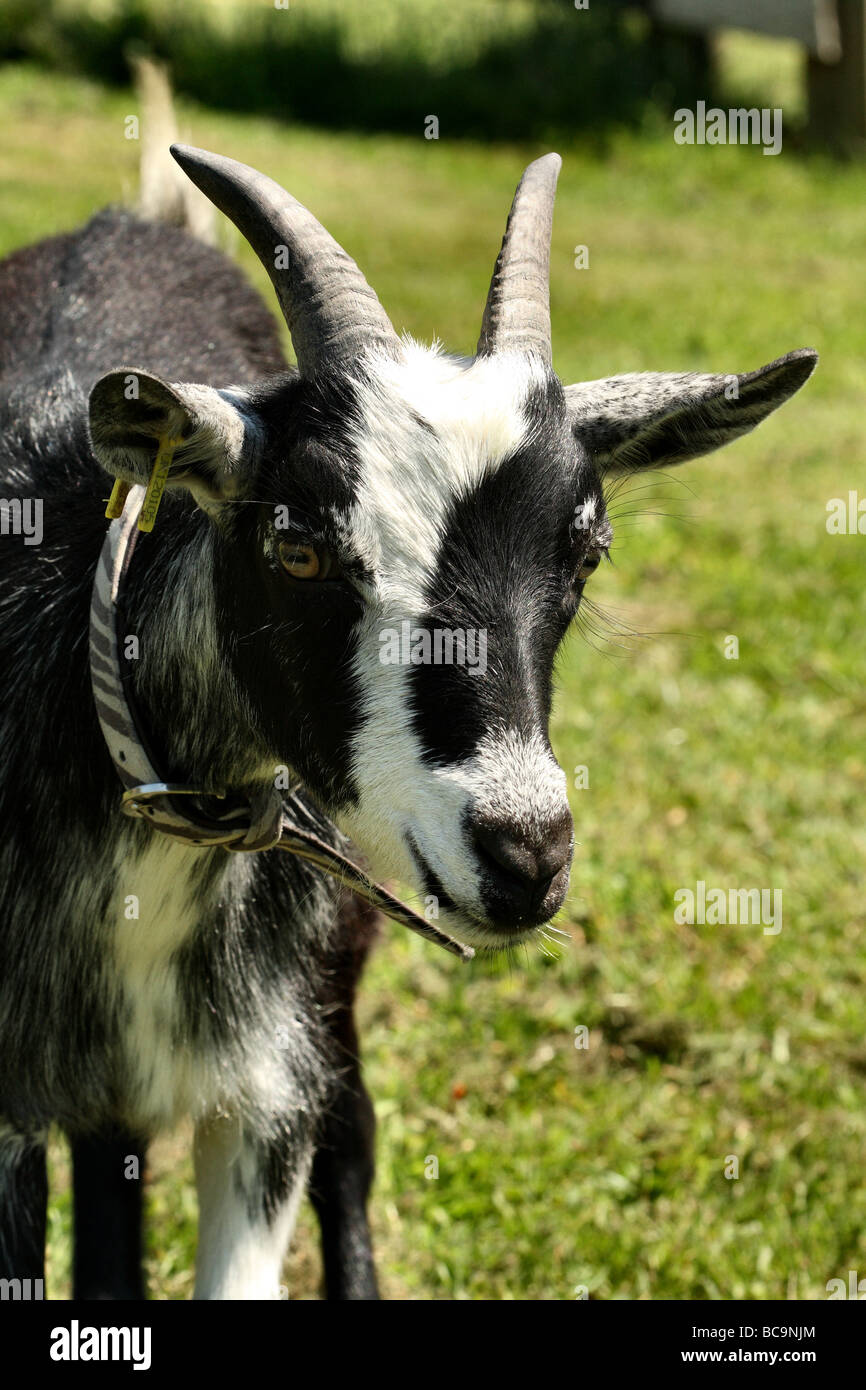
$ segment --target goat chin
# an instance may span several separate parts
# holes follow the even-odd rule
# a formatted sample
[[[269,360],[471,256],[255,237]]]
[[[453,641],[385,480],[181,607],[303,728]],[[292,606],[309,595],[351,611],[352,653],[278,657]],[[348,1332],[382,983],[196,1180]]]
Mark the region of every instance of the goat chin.
[[[456,908],[441,910],[436,925],[465,944],[487,952],[507,951],[512,947],[525,944],[540,932],[545,923],[536,921],[505,925],[489,917]]]

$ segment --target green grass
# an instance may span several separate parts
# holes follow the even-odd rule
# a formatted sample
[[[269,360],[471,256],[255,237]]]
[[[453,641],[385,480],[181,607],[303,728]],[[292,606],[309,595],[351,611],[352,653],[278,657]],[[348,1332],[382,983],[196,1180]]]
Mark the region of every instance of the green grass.
[[[827,1279],[866,1269],[864,958],[866,536],[828,536],[825,503],[864,484],[863,266],[866,259],[866,176],[862,169],[745,149],[680,148],[665,134],[615,137],[604,158],[579,143],[566,148],[554,237],[552,292],[556,365],[566,380],[640,369],[746,370],[802,344],[822,351],[819,374],[777,417],[731,449],[619,495],[615,563],[592,580],[591,597],[637,637],[571,638],[560,661],[553,741],[564,768],[589,767],[590,788],[572,792],[579,844],[563,926],[572,938],[555,961],[532,949],[522,959],[461,966],[390,924],[366,978],[360,1012],[367,1073],[379,1116],[379,1172],[372,1208],[384,1292],[391,1297],[569,1299],[582,1284],[597,1298],[823,1298]],[[196,142],[257,164],[310,205],[365,267],[398,326],[462,352],[472,347],[512,188],[531,148],[329,134],[182,106],[182,122]],[[136,109],[131,95],[11,67],[0,73],[0,252],[68,225],[135,188],[137,145],[123,139],[123,117]],[[195,1243],[194,1200],[182,1135],[154,1149],[149,1266],[153,1296],[186,1297]],[[673,922],[673,893],[701,879],[710,884],[783,889],[784,927],[777,937],[753,927],[682,927]],[[69,1179],[57,1145],[49,1293],[68,1291]],[[293,1295],[316,1296],[315,1222],[305,1211],[289,1270]],[[573,247],[590,246],[590,270],[573,269]],[[248,250],[236,251],[257,284],[266,280]],[[725,635],[739,637],[739,660],[724,659]],[[424,1178],[427,1155],[439,1158],[439,1180]],[[726,1155],[739,1158],[739,1179],[725,1179]],[[589,1028],[589,1049],[574,1048],[577,1025]]]

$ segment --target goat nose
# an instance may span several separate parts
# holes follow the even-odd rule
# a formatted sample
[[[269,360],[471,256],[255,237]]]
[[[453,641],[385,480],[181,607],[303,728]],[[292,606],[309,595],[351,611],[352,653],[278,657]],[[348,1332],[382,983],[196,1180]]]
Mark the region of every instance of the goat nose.
[[[496,918],[510,918],[517,922],[538,914],[556,880],[563,879],[561,899],[564,894],[572,850],[572,823],[570,814],[566,811],[540,831],[526,832],[509,825],[476,823],[474,830],[476,852],[489,887],[493,890]],[[552,910],[541,915],[538,920],[546,920],[559,905],[558,901]]]

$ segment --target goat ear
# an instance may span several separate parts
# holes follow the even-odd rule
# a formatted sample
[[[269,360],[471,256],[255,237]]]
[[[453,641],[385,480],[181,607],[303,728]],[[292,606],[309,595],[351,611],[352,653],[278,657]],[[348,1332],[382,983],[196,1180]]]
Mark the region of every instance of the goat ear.
[[[234,394],[202,385],[170,383],[140,369],[123,368],[104,375],[94,386],[89,397],[89,421],[93,453],[106,472],[131,484],[148,483],[160,438],[178,439],[167,487],[186,486],[201,504],[222,502],[238,495],[247,472],[252,442],[252,418],[242,413]]]
[[[624,375],[567,387],[565,393],[571,426],[578,439],[590,449],[602,473],[637,471],[674,465],[715,450],[748,432],[804,385],[817,363],[817,352],[801,348],[753,372],[739,375],[679,374],[652,373]]]

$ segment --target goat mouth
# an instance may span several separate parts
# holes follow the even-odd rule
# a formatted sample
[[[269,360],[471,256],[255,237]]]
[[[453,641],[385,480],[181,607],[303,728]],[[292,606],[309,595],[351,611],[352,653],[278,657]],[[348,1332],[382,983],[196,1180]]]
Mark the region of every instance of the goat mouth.
[[[459,915],[463,915],[459,906],[447,891],[440,879],[420,850],[412,834],[406,834],[407,842],[421,880],[424,890],[425,896],[435,898],[438,908]]]
[[[406,838],[422,884],[425,897],[435,899],[438,910],[446,914],[448,928],[473,945],[490,950],[500,950],[524,943],[539,930],[539,923],[531,921],[507,926],[496,924],[475,909],[471,909],[457,902],[447,890],[439,877],[420,850],[413,836],[407,833]]]

